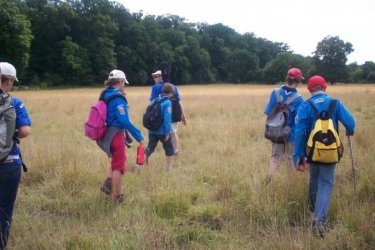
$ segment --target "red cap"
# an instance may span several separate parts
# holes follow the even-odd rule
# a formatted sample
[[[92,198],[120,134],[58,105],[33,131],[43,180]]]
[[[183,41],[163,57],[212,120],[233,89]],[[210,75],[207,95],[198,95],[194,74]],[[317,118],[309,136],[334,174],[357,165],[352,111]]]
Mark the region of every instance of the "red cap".
[[[291,68],[290,70],[289,68],[287,75],[287,80],[288,78],[291,79],[304,79],[304,78],[300,69],[298,68]]]
[[[327,84],[325,79],[321,76],[317,75],[312,76],[308,81],[307,86],[308,91],[309,90],[313,90],[313,88],[315,85],[319,85],[321,86],[325,89],[327,88]]]

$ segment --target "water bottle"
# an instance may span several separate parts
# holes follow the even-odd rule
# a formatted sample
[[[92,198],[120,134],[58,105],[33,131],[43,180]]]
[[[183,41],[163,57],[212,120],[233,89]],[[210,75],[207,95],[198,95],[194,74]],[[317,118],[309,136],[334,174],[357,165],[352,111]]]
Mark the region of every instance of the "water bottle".
[[[143,144],[140,144],[137,149],[137,153],[136,164],[139,165],[143,165],[144,163],[144,148]]]

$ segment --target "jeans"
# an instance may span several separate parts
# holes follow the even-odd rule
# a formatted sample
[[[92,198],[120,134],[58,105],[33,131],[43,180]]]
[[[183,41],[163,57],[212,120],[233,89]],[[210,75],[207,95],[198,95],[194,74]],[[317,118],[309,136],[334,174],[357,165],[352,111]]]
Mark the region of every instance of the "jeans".
[[[309,196],[310,200],[311,208],[314,213],[314,220],[322,223],[326,223],[333,185],[334,185],[334,175],[336,164],[325,165],[321,164],[310,163],[309,166],[310,177],[309,188]]]
[[[0,250],[6,247],[9,235],[10,230],[10,226],[12,221],[13,210],[19,184],[21,175],[21,166],[16,163],[8,163],[0,165],[0,224],[1,228],[0,235]]]

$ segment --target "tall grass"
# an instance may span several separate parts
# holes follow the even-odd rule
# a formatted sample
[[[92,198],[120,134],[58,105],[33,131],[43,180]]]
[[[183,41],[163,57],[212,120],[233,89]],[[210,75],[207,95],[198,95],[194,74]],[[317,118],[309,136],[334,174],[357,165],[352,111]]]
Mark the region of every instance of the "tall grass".
[[[310,232],[310,217],[307,195],[308,173],[297,173],[282,165],[271,184],[267,186],[262,185],[268,169],[271,144],[263,138],[264,117],[263,112],[272,87],[251,85],[212,85],[207,86],[181,86],[180,90],[188,120],[188,125],[179,127],[181,151],[174,161],[175,170],[164,172],[164,153],[160,145],[150,159],[150,165],[143,167],[140,176],[127,171],[124,180],[125,204],[118,206],[114,205],[112,199],[100,192],[99,187],[105,177],[108,160],[94,142],[84,137],[83,124],[88,114],[89,107],[97,100],[100,89],[84,89],[49,91],[29,91],[12,93],[24,100],[32,119],[32,134],[21,142],[24,160],[29,167],[29,172],[23,175],[15,210],[9,249],[333,249],[375,249],[375,185],[374,181],[375,167],[375,85],[330,86],[327,93],[341,99],[357,120],[356,133],[352,141],[357,171],[357,194],[353,193],[351,165],[347,140],[341,127],[342,140],[345,145],[345,154],[336,171],[336,180],[329,214],[330,229],[324,240],[317,240]],[[141,125],[141,118],[147,104],[151,88],[136,87],[127,89],[131,120],[147,135]],[[127,169],[135,162],[135,144],[132,149],[127,149]],[[300,88],[301,93],[308,98],[306,88]]]

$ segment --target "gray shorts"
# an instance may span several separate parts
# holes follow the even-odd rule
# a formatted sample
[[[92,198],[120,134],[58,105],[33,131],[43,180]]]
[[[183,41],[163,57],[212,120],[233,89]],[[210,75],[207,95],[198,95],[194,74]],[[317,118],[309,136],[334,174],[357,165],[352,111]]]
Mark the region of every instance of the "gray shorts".
[[[290,142],[285,144],[281,144],[275,143],[272,142],[272,151],[271,160],[277,163],[279,165],[284,158],[287,162],[291,162],[294,148],[294,142]]]

